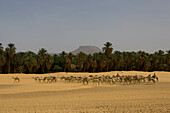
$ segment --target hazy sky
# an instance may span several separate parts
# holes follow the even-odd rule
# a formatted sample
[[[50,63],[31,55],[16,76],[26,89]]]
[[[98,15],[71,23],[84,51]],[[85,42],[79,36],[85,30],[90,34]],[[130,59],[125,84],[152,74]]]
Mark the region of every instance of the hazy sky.
[[[79,46],[90,45],[99,46],[97,47],[102,48],[104,43],[108,41],[112,42],[114,50],[125,51],[136,51],[143,50],[147,52],[154,52],[160,49],[165,51],[170,49],[170,0],[0,0],[0,41],[5,48],[9,43],[14,43],[18,51],[29,51],[37,52],[41,48],[46,48],[49,52],[58,53],[62,51],[70,52],[71,51],[78,48]]]

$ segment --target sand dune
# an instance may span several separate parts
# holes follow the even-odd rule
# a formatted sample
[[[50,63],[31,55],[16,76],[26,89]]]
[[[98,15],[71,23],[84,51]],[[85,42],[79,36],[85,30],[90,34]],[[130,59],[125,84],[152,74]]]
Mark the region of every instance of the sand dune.
[[[165,113],[166,112],[170,112],[170,72],[148,72],[126,71],[115,71],[117,72],[94,73],[68,73],[60,72],[62,73],[39,74],[0,74],[0,113],[24,113],[22,112],[29,113],[64,113],[71,112],[86,113],[115,112],[119,113],[122,112],[161,112]],[[154,85],[148,85],[144,84],[140,85],[102,85],[98,86],[94,85],[85,85],[78,83],[65,83],[61,82],[53,83],[35,83],[32,77],[39,76],[78,76],[101,75],[115,75],[118,73],[121,75],[135,75],[137,74],[146,76],[150,74],[156,73],[159,78],[159,82]],[[13,83],[12,76],[17,76],[21,79],[21,83]]]

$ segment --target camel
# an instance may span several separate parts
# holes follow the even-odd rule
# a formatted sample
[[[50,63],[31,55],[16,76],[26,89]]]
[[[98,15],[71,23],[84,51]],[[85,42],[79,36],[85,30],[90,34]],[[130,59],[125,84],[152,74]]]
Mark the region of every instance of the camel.
[[[14,79],[14,83],[19,83],[20,81],[21,80],[17,77],[11,77]]]
[[[148,81],[148,83],[155,83],[155,78],[152,77],[150,73],[146,78]]]
[[[100,83],[100,79],[96,76],[94,77],[93,78],[93,85],[96,85],[94,84],[99,85]]]
[[[39,77],[31,77],[36,81],[34,82],[39,82]]]
[[[152,78],[156,79],[157,83],[158,82],[158,78],[154,72],[154,76],[153,74]]]
[[[86,77],[84,78],[83,79],[83,83],[84,85],[88,85],[88,78]]]

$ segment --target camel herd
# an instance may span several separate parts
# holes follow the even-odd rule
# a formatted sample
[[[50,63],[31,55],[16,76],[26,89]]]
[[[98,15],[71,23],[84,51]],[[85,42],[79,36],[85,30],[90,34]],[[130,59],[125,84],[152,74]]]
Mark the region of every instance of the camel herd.
[[[51,77],[32,77],[35,81],[35,82],[39,83],[37,82],[42,83],[46,83],[44,82],[48,83],[52,83],[57,81],[57,77],[53,76],[49,76]]]
[[[141,83],[154,84],[156,82],[158,82],[158,78],[154,72],[154,75],[151,75],[151,74],[145,77],[146,76],[138,75],[119,75],[117,72],[117,75],[110,76],[108,75],[104,75],[100,76],[96,75],[91,75],[83,77],[79,76],[80,77],[71,76],[67,77],[63,76],[59,77],[52,76],[46,77],[32,77],[33,80],[37,83],[54,83],[58,82],[69,83],[80,83],[86,85],[90,84],[95,85],[105,85],[122,84],[143,84]],[[14,79],[14,83],[19,83],[20,81],[19,77],[11,77]]]

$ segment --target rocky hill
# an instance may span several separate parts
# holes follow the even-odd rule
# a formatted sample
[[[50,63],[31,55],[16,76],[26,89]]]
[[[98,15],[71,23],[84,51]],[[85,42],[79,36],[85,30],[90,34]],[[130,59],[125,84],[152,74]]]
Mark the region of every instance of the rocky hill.
[[[80,46],[79,48],[71,52],[71,53],[76,55],[77,53],[82,52],[88,54],[90,54],[102,52],[103,51],[99,48],[95,46]]]

